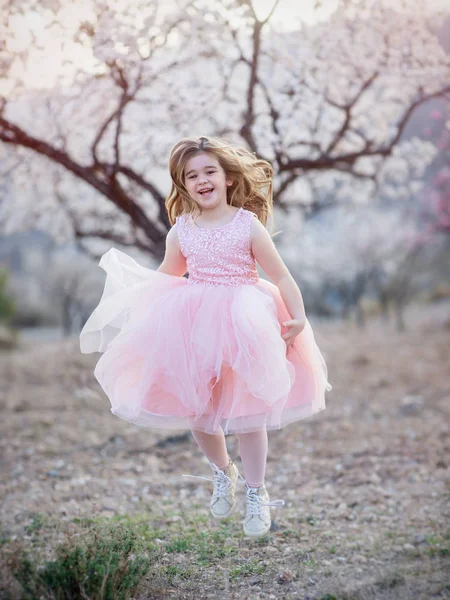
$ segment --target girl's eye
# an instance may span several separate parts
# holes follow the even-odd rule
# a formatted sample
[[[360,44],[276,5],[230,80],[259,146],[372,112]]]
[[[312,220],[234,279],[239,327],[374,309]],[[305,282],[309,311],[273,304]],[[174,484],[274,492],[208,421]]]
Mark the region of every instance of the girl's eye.
[[[208,171],[207,173],[208,175],[213,174],[216,172],[214,171]],[[195,177],[195,176],[196,175],[192,175],[187,178],[191,179]]]

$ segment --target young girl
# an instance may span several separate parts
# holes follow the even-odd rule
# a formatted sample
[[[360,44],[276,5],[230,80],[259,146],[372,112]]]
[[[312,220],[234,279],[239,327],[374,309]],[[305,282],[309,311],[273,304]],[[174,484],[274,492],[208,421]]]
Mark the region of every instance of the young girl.
[[[184,138],[171,149],[169,166],[173,186],[165,204],[172,227],[167,235],[165,257],[157,271],[140,266],[128,255],[114,248],[105,253],[99,263],[107,274],[103,297],[80,334],[81,352],[102,352],[94,373],[111,402],[113,414],[138,425],[164,429],[190,429],[196,442],[207,458],[214,474],[214,489],[209,509],[215,518],[227,517],[234,509],[236,481],[239,477],[246,485],[245,535],[256,537],[266,534],[271,527],[270,506],[284,505],[283,500],[269,502],[265,479],[268,444],[267,430],[278,429],[325,409],[324,391],[333,389],[327,380],[327,369],[306,316],[300,291],[278,253],[265,226],[268,216],[272,214],[272,166],[243,148],[233,147],[219,138]],[[228,455],[225,434],[237,434],[245,479]],[[257,262],[273,283],[258,277]]]

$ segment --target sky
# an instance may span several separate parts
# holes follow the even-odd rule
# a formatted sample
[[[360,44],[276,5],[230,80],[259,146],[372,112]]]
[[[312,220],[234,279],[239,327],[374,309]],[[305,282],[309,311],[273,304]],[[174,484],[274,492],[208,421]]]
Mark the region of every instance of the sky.
[[[76,4],[67,4],[60,12],[58,18],[59,24],[65,29],[64,36],[55,35],[55,29],[48,26],[54,17],[50,11],[30,12],[10,19],[9,29],[14,35],[8,40],[7,47],[12,54],[23,52],[28,56],[25,61],[16,60],[7,79],[0,79],[0,94],[8,97],[14,81],[20,80],[27,89],[50,89],[58,85],[70,85],[77,70],[95,71],[91,50],[73,42],[74,33],[82,21],[92,21],[92,0],[77,0]],[[301,23],[311,25],[327,18],[338,5],[339,0],[327,0],[323,2],[326,8],[315,9],[316,0],[280,0],[270,21],[275,29],[293,30],[298,29]],[[263,19],[267,16],[274,4],[274,0],[252,0],[259,19]],[[436,9],[448,7],[449,0],[428,0],[429,5]],[[391,0],[400,4],[403,0]]]

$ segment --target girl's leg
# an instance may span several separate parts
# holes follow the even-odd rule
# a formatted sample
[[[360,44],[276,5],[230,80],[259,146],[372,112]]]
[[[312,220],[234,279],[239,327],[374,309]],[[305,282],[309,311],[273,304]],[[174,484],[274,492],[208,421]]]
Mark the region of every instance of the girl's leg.
[[[239,443],[239,451],[243,464],[246,482],[251,487],[260,487],[264,482],[268,449],[268,440],[267,429],[258,431],[247,433],[241,433],[237,434]]]
[[[196,442],[210,462],[216,464],[219,469],[225,469],[229,463],[229,457],[226,445],[225,436],[222,429],[220,428],[217,434],[209,434],[201,431],[191,430],[194,438]]]

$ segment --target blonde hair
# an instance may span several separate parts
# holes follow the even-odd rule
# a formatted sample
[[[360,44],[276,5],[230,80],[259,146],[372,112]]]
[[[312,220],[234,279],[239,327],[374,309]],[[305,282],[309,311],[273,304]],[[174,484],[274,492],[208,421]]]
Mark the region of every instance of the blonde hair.
[[[227,188],[227,204],[237,207],[242,207],[255,213],[260,221],[266,226],[268,217],[273,217],[273,168],[268,161],[257,158],[255,154],[243,147],[234,146],[219,138],[201,136],[197,138],[183,138],[171,149],[169,160],[169,169],[172,180],[172,188],[165,202],[169,220],[173,226],[176,217],[185,213],[198,214],[199,210],[197,204],[190,196],[185,185],[184,171],[187,161],[196,155],[205,152],[214,155],[225,172],[227,178],[232,179],[233,183]]]

